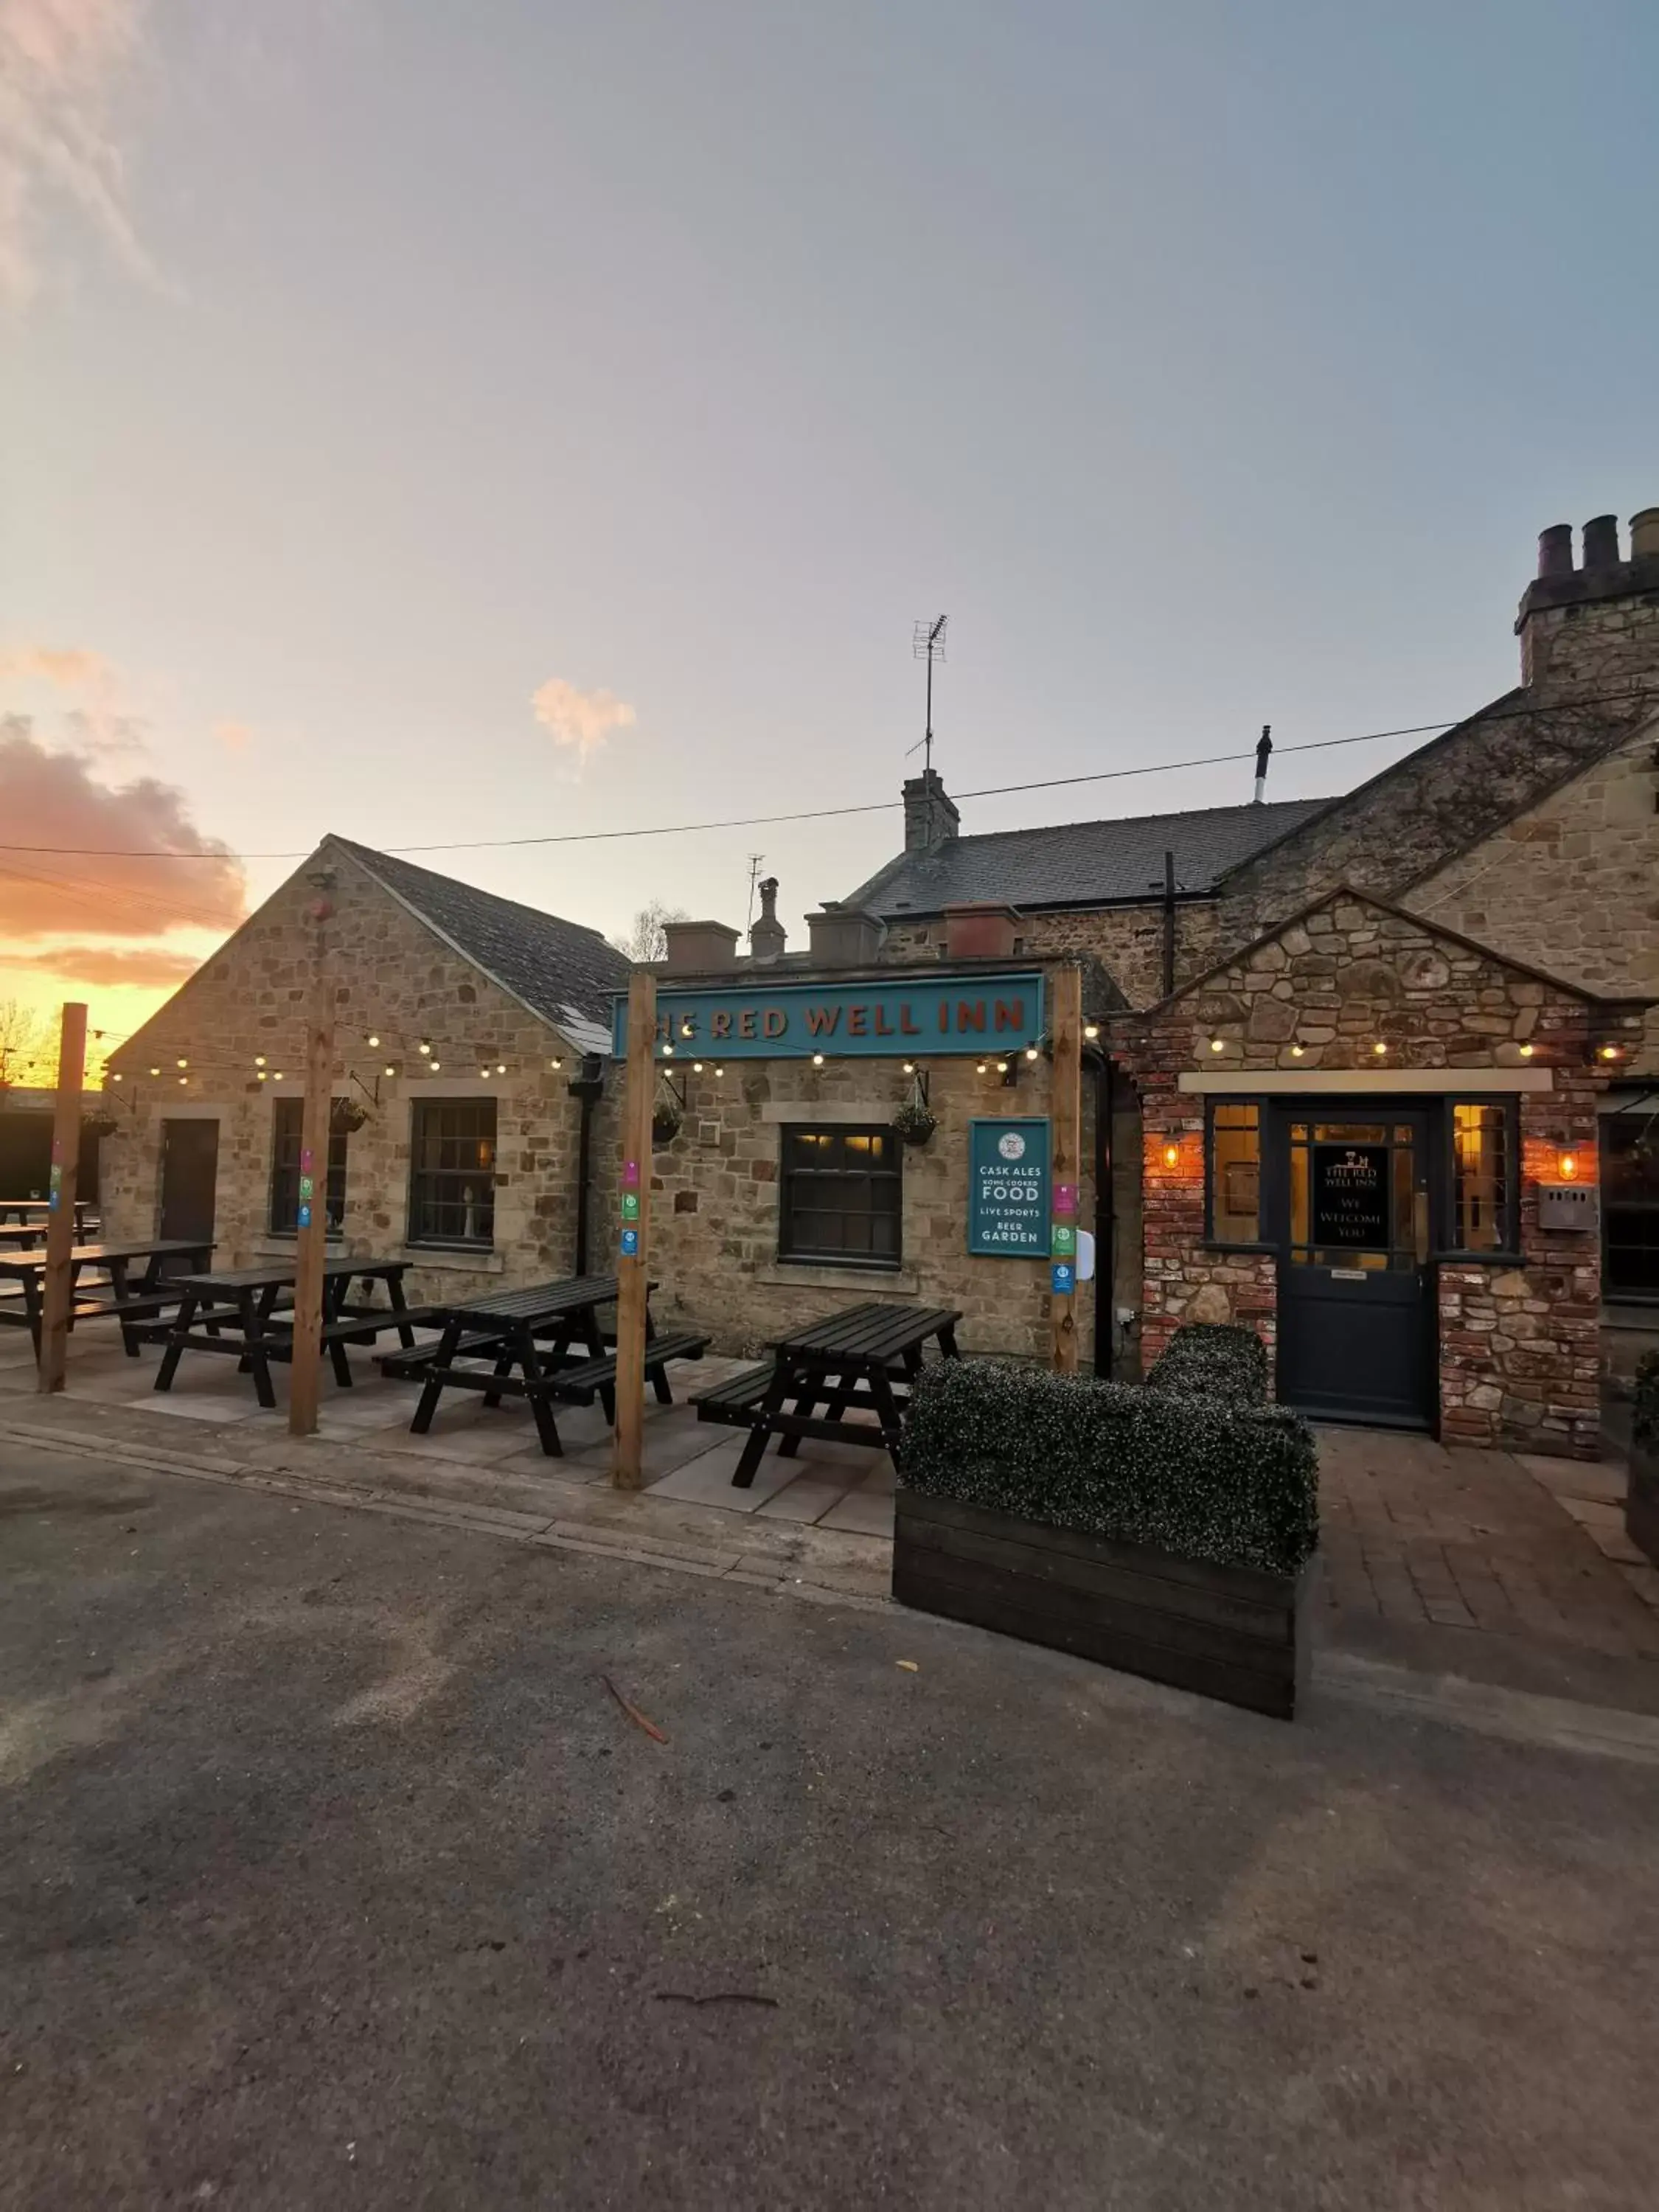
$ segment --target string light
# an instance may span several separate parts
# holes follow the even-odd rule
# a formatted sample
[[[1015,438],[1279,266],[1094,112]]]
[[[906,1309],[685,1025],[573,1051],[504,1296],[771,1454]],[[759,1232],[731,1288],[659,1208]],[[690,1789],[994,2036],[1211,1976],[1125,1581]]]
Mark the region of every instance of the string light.
[[[1535,1047],[1529,1042],[1522,1043],[1519,1048],[1520,1055],[1523,1058],[1531,1058],[1534,1054]]]
[[[996,1063],[997,1072],[1001,1074],[1007,1074],[1009,1067],[1009,1062],[1005,1059],[1000,1059]]]
[[[916,1072],[915,1061],[907,1060],[903,1064],[902,1072],[908,1075],[914,1075]]]
[[[1218,1054],[1224,1052],[1225,1048],[1224,1040],[1219,1038],[1216,1038],[1210,1041],[1209,1049],[1212,1054]]]
[[[159,1066],[152,1066],[148,1072],[153,1077],[159,1077],[161,1072]]]
[[[423,1037],[420,1040],[418,1048],[420,1054],[423,1056],[430,1056],[433,1048],[429,1038]]]
[[[111,1075],[111,1080],[115,1083],[120,1083],[123,1079],[122,1072],[117,1071]]]
[[[1299,1059],[1304,1055],[1304,1048],[1298,1043],[1291,1046],[1291,1056]]]
[[[264,1083],[268,1079],[266,1072],[262,1069],[256,1073],[256,1082]]]
[[[380,1037],[377,1035],[370,1035],[366,1041],[369,1049],[379,1049],[380,1043]]]
[[[1024,1057],[1027,1061],[1034,1063],[1040,1058],[1039,1048],[1034,1045],[1025,1048]],[[1098,1033],[1085,1029],[1085,1036]]]
[[[284,1079],[284,1075],[283,1071],[278,1070],[272,1073],[272,1079],[279,1082]]]
[[[437,1058],[432,1058],[428,1064],[430,1072],[434,1073],[440,1071],[441,1063]]]
[[[988,1064],[984,1060],[977,1063],[976,1073],[981,1076],[988,1073]]]
[[[1375,1056],[1386,1056],[1389,1048],[1386,1042],[1379,1040],[1374,1043],[1372,1049]]]
[[[717,1065],[714,1069],[714,1073],[716,1078],[723,1077],[724,1070],[723,1066]]]
[[[181,1070],[186,1069],[189,1064],[187,1057],[179,1057],[176,1062],[177,1066]]]
[[[384,1067],[384,1073],[386,1078],[395,1078],[396,1071],[395,1065],[388,1064]]]
[[[266,1056],[263,1054],[255,1055],[254,1063],[256,1068],[264,1068],[267,1066]]]
[[[1091,1042],[1097,1039],[1100,1034],[1098,1023],[1090,1022],[1085,1024],[1083,1033],[1085,1039]]]
[[[507,1071],[505,1063],[497,1061],[495,1071],[497,1074],[505,1074]]]
[[[674,1056],[675,1048],[672,1042],[663,1044],[662,1049],[663,1056],[666,1058]]]
[[[562,1066],[562,1058],[556,1056],[551,1058],[549,1064],[551,1070],[557,1071]]]
[[[824,1055],[821,1053],[817,1053],[812,1055],[812,1065],[816,1067],[822,1067],[824,1064]]]
[[[703,1064],[701,1060],[693,1062],[693,1072],[700,1075],[704,1072]]]

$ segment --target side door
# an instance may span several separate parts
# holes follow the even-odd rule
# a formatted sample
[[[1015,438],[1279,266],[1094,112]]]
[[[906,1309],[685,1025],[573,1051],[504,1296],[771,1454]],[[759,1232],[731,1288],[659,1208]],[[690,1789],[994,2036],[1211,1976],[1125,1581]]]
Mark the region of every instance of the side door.
[[[164,1239],[212,1239],[216,1208],[216,1172],[219,1127],[216,1119],[169,1119],[162,1121],[159,1236]]]

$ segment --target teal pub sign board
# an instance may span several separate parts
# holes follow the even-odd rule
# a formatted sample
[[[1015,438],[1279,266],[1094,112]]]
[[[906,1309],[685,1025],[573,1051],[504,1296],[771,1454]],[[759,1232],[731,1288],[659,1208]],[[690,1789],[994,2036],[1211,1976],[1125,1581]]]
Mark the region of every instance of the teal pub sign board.
[[[968,1251],[973,1255],[1048,1258],[1050,1249],[1050,1125],[1045,1118],[975,1119],[970,1124]]]
[[[1043,978],[1036,971],[939,977],[910,976],[828,984],[773,984],[760,978],[702,989],[659,991],[657,1002],[659,1054],[672,1045],[675,1058],[758,1059],[881,1057],[932,1059],[943,1054],[989,1056],[1022,1051],[1043,1036]],[[621,1058],[627,1048],[627,1000],[619,998],[613,1011],[613,1050]]]

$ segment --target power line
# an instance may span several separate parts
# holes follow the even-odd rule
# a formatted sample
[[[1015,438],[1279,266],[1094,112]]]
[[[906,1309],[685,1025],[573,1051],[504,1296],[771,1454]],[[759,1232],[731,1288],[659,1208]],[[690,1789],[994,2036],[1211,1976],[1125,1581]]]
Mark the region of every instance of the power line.
[[[831,819],[895,811],[902,801],[893,799],[769,815],[604,830],[377,847],[387,855],[504,849],[695,834]],[[1645,705],[1648,694],[1626,691],[1558,700],[1540,705],[1293,744],[1275,744],[1276,754],[1297,753],[1444,732],[1468,721],[1487,725],[1605,703]],[[999,787],[987,787],[955,794],[957,803],[1254,760],[1252,749],[1174,762],[1157,763]],[[70,848],[0,843],[0,851],[27,854],[176,860],[246,861],[299,860],[315,848],[234,853],[217,850],[183,852],[157,848]]]

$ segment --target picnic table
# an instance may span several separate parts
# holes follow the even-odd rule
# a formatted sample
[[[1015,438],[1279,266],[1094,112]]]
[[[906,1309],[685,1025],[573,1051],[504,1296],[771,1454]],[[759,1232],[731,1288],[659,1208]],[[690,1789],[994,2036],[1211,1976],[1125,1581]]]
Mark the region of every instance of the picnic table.
[[[801,1437],[814,1437],[888,1450],[896,1467],[902,1414],[929,1340],[937,1339],[942,1358],[958,1357],[954,1331],[960,1310],[916,1308],[890,1301],[870,1301],[851,1307],[773,1340],[774,1358],[700,1395],[696,1401],[699,1419],[746,1427],[750,1431],[732,1478],[734,1486],[750,1487],[766,1444],[776,1436],[781,1456],[794,1456]],[[877,1415],[874,1423],[847,1416],[870,1411]]]
[[[174,1321],[160,1335],[167,1346],[154,1388],[161,1393],[170,1389],[184,1351],[191,1348],[235,1355],[240,1371],[252,1371],[259,1404],[269,1410],[276,1403],[269,1366],[292,1359],[294,1326],[288,1314],[297,1275],[297,1259],[232,1270],[182,1275],[176,1283],[181,1299]],[[426,1310],[408,1308],[402,1281],[410,1262],[361,1258],[334,1258],[324,1261],[320,1339],[341,1387],[352,1387],[347,1345],[371,1342],[384,1330],[395,1329],[405,1348],[415,1346],[414,1326],[428,1318]],[[349,1297],[352,1282],[386,1285],[386,1302]]]
[[[442,1327],[439,1342],[418,1353],[390,1354],[380,1363],[386,1374],[423,1385],[410,1431],[426,1434],[446,1387],[483,1391],[485,1407],[497,1406],[504,1395],[526,1398],[530,1405],[543,1450],[548,1456],[562,1456],[553,1401],[588,1404],[599,1398],[608,1419],[614,1421],[617,1363],[614,1328],[607,1333],[599,1313],[617,1298],[617,1278],[611,1274],[573,1278],[528,1288],[489,1293],[428,1314]],[[699,1358],[707,1346],[707,1335],[692,1330],[659,1336],[650,1316],[647,1296],[646,1375],[660,1402],[672,1402],[665,1368],[670,1360]]]
[[[52,1209],[49,1199],[31,1197],[24,1199],[0,1199],[0,1228],[8,1228],[39,1235],[44,1231],[49,1222]],[[77,1199],[75,1206],[76,1235],[84,1233],[94,1201]]]
[[[161,1273],[169,1260],[199,1266],[211,1257],[212,1238],[76,1245],[70,1249],[70,1328],[76,1320],[112,1316],[121,1322],[125,1348],[130,1356],[137,1357],[140,1340],[138,1322],[155,1319],[178,1299],[176,1279]],[[0,1284],[16,1286],[17,1294],[0,1304],[0,1323],[28,1327],[39,1357],[42,1330],[43,1294],[47,1255],[43,1247],[19,1251],[0,1249]],[[105,1279],[83,1286],[82,1278],[94,1270]],[[144,1263],[135,1279],[134,1268],[140,1261]]]

